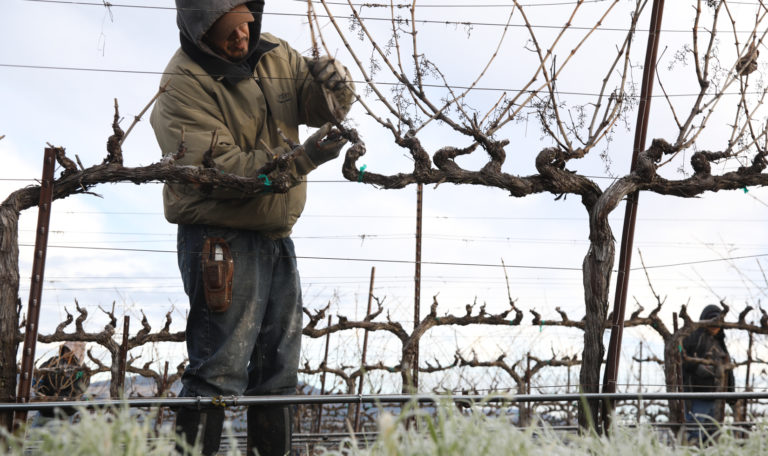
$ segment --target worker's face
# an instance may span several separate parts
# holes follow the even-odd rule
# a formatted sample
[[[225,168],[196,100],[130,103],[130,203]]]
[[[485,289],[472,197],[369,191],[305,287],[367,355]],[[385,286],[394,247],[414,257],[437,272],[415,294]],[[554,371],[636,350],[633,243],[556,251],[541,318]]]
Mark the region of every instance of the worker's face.
[[[719,327],[709,327],[707,328],[711,335],[717,335],[721,330],[721,328]]]
[[[212,45],[216,52],[231,61],[239,61],[246,57],[249,47],[250,30],[249,32],[248,22],[244,22],[238,26],[224,39],[210,39]]]

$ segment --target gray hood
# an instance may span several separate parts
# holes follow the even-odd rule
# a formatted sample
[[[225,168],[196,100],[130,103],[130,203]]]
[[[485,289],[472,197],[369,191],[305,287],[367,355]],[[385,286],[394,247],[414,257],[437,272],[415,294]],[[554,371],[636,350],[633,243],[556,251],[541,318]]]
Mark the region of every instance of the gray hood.
[[[711,320],[719,317],[723,312],[722,308],[714,304],[710,304],[705,307],[702,311],[699,320],[702,321]]]
[[[238,0],[176,0],[177,16],[177,24],[180,31],[180,40],[182,49],[197,63],[203,67],[211,76],[225,78],[230,84],[252,76],[253,69],[263,53],[275,47],[273,43],[262,43],[260,39],[262,16],[265,0],[248,1]],[[254,22],[249,23],[250,34],[249,51],[247,56],[241,62],[231,62],[219,56],[203,41],[203,37],[216,20],[236,6],[245,4],[254,15]]]

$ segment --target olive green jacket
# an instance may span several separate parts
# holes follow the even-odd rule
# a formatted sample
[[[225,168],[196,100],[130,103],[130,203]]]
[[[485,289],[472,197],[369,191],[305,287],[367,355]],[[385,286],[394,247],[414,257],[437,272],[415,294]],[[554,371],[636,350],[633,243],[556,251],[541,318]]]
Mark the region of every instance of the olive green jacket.
[[[214,166],[224,172],[258,179],[258,170],[276,156],[290,150],[278,133],[278,128],[295,143],[300,143],[297,127],[301,124],[317,127],[333,119],[326,89],[314,82],[308,68],[306,59],[282,40],[265,33],[258,40],[260,55],[251,76],[240,79],[212,74],[197,63],[181,48],[172,57],[160,84],[167,87],[155,103],[150,120],[164,157],[176,153],[183,135],[187,153],[176,161],[177,165],[201,166],[203,154],[211,146],[212,132],[216,132],[218,138],[213,148]],[[247,195],[220,188],[206,191],[188,184],[166,184],[163,191],[165,217],[169,222],[179,224],[205,224],[230,228],[255,230],[271,238],[287,237],[302,211],[306,200],[306,174],[316,167],[304,153],[296,158],[291,171],[298,183],[285,194],[267,192]],[[344,113],[348,112],[353,96],[341,102]]]

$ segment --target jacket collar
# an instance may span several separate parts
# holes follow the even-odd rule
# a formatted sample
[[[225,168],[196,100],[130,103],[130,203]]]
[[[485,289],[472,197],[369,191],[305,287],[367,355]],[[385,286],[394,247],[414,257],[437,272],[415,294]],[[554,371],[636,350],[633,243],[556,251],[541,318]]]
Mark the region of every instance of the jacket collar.
[[[243,80],[252,77],[255,68],[262,56],[279,45],[260,38],[255,47],[246,59],[239,62],[233,62],[227,61],[202,50],[194,44],[182,33],[180,35],[181,47],[183,51],[206,71],[209,75],[218,80],[223,80],[229,84],[234,85]]]

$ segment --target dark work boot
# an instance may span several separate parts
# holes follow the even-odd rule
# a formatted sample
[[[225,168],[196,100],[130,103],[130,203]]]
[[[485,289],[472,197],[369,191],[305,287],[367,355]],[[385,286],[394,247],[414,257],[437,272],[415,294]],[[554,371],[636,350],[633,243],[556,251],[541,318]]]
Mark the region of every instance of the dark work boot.
[[[291,449],[292,424],[290,406],[249,406],[247,410],[247,456],[253,456],[257,450],[259,456],[283,456],[290,453]]]
[[[177,410],[175,428],[176,434],[182,436],[191,448],[198,439],[198,434],[201,434],[200,438],[202,446],[202,455],[207,456],[215,455],[219,448],[224,418],[224,409],[211,409],[199,410],[195,408],[183,407]],[[189,455],[189,449],[186,449],[177,443],[176,448],[176,452],[183,455]]]

